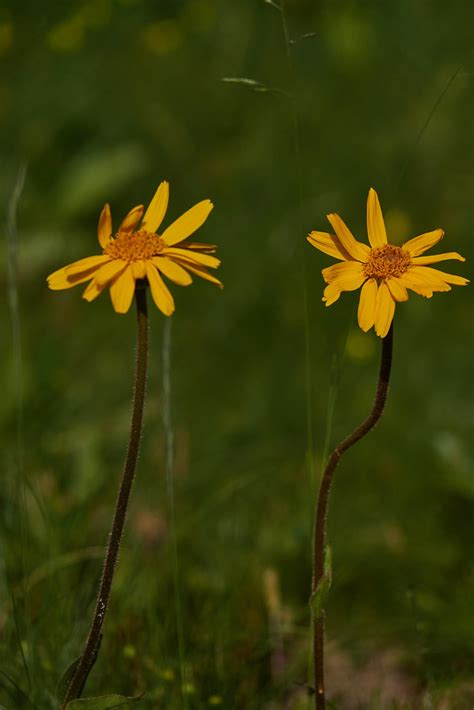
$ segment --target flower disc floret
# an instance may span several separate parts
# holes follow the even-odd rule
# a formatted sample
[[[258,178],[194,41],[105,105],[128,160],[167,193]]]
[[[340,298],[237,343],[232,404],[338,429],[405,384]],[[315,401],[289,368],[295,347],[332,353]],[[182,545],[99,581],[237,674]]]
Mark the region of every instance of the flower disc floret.
[[[104,253],[115,259],[121,259],[129,263],[134,261],[143,260],[148,260],[160,254],[166,246],[166,244],[163,238],[144,229],[141,229],[136,232],[118,232],[113,240],[104,248]]]
[[[370,251],[368,260],[364,267],[364,274],[369,278],[385,279],[389,277],[399,277],[406,272],[410,264],[410,255],[407,251],[400,247],[387,244],[386,245],[372,249]]]

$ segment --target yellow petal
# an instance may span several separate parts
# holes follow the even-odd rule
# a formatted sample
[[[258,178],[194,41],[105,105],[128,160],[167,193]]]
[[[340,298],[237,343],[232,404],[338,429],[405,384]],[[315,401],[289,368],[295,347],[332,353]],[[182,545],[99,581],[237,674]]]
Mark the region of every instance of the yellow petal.
[[[203,200],[191,208],[176,220],[163,232],[162,237],[168,245],[172,245],[181,242],[195,232],[205,222],[213,207],[211,200]]]
[[[349,254],[352,258],[365,263],[368,259],[370,250],[368,246],[355,240],[355,239],[347,226],[337,213],[328,214],[327,217],[343,247]]]
[[[92,270],[105,264],[112,260],[109,255],[104,254],[90,257],[87,257],[77,261],[70,265],[65,267],[67,275],[70,277]]]
[[[461,276],[451,274],[428,267],[424,266],[415,266],[410,269],[410,274],[414,271],[419,274],[421,274],[429,280],[433,279],[435,281],[441,280],[446,283],[457,285],[468,285],[469,280]]]
[[[96,267],[86,272],[69,277],[65,268],[59,269],[47,277],[48,287],[52,290],[61,290],[68,289],[93,278],[97,267]]]
[[[376,192],[373,188],[370,188],[367,201],[367,228],[369,241],[373,249],[374,248],[384,246],[387,242],[387,237],[384,220],[378,196]]]
[[[376,279],[371,278],[364,283],[361,289],[358,310],[358,322],[361,329],[366,332],[371,329],[375,322],[376,306],[378,288]]]
[[[376,303],[375,326],[376,334],[382,338],[386,336],[388,332],[394,316],[395,308],[395,302],[386,283],[382,282],[378,289]]]
[[[127,267],[127,263],[120,259],[114,259],[100,268],[97,273],[95,277],[99,286],[105,286],[116,276]]]
[[[173,297],[158,272],[155,266],[151,262],[147,261],[146,264],[146,269],[147,277],[155,304],[166,316],[171,316],[175,309]]]
[[[327,308],[328,307],[338,300],[340,296],[341,292],[339,288],[333,283],[330,283],[324,290],[322,300],[325,304]]]
[[[114,310],[118,313],[125,313],[129,310],[135,290],[135,280],[132,273],[132,269],[129,264],[125,269],[112,283],[110,287],[110,294]]]
[[[328,233],[316,231],[312,231],[307,238],[310,244],[319,250],[329,255],[341,260],[352,260],[351,256],[344,248],[337,237]]]
[[[151,259],[152,262],[159,270],[162,273],[171,280],[180,285],[185,286],[192,283],[192,279],[188,272],[181,266],[166,257],[157,256]]]
[[[138,205],[131,210],[126,216],[122,222],[119,228],[119,232],[130,232],[134,230],[141,218],[144,210],[144,205]]]
[[[142,226],[145,229],[150,232],[155,232],[161,224],[167,210],[169,197],[169,184],[167,181],[163,181],[159,186],[146,211],[143,219]]]
[[[224,287],[221,281],[220,281],[215,277],[207,272],[205,268],[194,263],[181,259],[176,260],[181,264],[188,270],[204,279],[216,284],[219,288],[223,289]]]
[[[219,259],[211,255],[180,248],[173,247],[163,249],[163,255],[167,255],[184,259],[193,263],[204,266],[213,268],[217,268],[221,263]]]
[[[408,251],[413,258],[425,252],[441,240],[444,235],[444,231],[441,229],[437,229],[430,232],[425,233],[410,240],[403,245],[402,248]]]
[[[465,258],[458,253],[454,252],[445,253],[432,255],[427,256],[415,257],[410,260],[413,265],[424,265],[436,263],[447,260],[458,260],[464,262]]]
[[[146,278],[146,269],[144,260],[138,260],[131,263],[132,268],[132,272],[134,279],[142,279]]]
[[[416,268],[412,267],[400,277],[399,277],[402,284],[406,287],[427,298],[431,298],[434,291],[442,292],[451,290],[451,287],[440,279],[436,281],[429,280],[424,276],[417,273]]]
[[[335,264],[323,270],[323,276],[326,282],[335,288],[325,289],[323,299],[328,307],[338,299],[341,291],[350,291],[355,290],[363,284],[366,278],[363,264],[352,261]],[[336,297],[336,290],[339,294]]]
[[[109,204],[106,203],[100,215],[98,226],[98,240],[101,247],[105,249],[109,242],[112,235],[112,221],[110,208]]]
[[[98,284],[96,279],[94,278],[84,291],[81,297],[90,302],[96,298],[102,293],[105,288],[105,286]]]
[[[328,283],[341,278],[352,277],[363,275],[364,265],[357,261],[344,261],[346,262],[331,265],[331,266],[323,269],[322,273],[324,280]]]
[[[395,277],[390,277],[385,281],[393,297],[396,301],[402,302],[408,300],[408,294],[406,288],[399,278]]]

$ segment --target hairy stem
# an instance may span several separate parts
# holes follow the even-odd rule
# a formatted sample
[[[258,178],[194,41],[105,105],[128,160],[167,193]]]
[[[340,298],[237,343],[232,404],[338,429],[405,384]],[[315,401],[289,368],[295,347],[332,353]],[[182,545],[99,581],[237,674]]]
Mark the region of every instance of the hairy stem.
[[[393,324],[382,342],[382,348],[380,368],[376,393],[371,412],[363,422],[334,449],[329,459],[321,481],[316,505],[313,544],[313,565],[312,596],[322,592],[321,588],[325,581],[324,576],[329,573],[325,570],[326,540],[326,524],[329,496],[335,470],[342,454],[364,437],[375,425],[382,415],[387,396],[392,361],[393,329]],[[324,661],[324,645],[325,611],[321,607],[314,615],[313,622],[313,651],[316,710],[325,710]]]
[[[148,324],[146,294],[146,288],[138,284],[135,293],[137,316],[137,348],[134,401],[129,443],[123,472],[121,480],[108,544],[94,613],[86,643],[63,702],[62,710],[64,710],[69,702],[80,697],[90,672],[97,656],[101,639],[101,632],[107,609],[124,526],[130,493],[134,478],[140,440],[144,406],[147,366],[148,336]]]

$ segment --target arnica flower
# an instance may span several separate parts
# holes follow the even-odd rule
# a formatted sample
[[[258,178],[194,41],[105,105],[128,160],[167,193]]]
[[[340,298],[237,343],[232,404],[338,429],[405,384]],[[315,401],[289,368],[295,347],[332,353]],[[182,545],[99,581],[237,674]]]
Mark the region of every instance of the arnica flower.
[[[211,200],[203,200],[184,213],[160,234],[156,234],[166,213],[169,197],[169,184],[165,181],[160,184],[146,211],[142,205],[135,207],[126,215],[117,232],[113,234],[111,213],[108,203],[104,206],[98,223],[98,240],[102,250],[102,254],[84,258],[51,274],[48,278],[49,288],[55,290],[67,289],[87,281],[90,281],[83,294],[83,298],[91,302],[109,286],[113,307],[117,313],[126,313],[129,309],[135,290],[135,281],[147,279],[155,304],[165,315],[170,316],[175,310],[174,300],[161,275],[184,287],[192,283],[190,272],[222,287],[221,282],[208,272],[207,268],[216,269],[221,262],[211,254],[217,250],[215,245],[185,241],[205,222],[213,207]]]
[[[374,326],[378,336],[383,337],[387,335],[394,316],[395,303],[408,300],[407,288],[429,299],[434,292],[451,290],[450,284],[465,285],[470,282],[463,277],[446,273],[429,267],[428,265],[451,259],[466,261],[461,255],[455,252],[426,256],[420,256],[443,238],[444,230],[438,229],[423,234],[408,241],[400,247],[388,243],[385,225],[377,193],[371,187],[367,202],[367,228],[370,247],[357,241],[338,214],[330,213],[327,217],[336,234],[314,231],[306,238],[312,245],[321,251],[344,262],[323,269],[322,274],[327,286],[324,291],[323,300],[328,307],[339,299],[341,292],[361,289],[358,311],[358,321],[362,331],[368,331]]]

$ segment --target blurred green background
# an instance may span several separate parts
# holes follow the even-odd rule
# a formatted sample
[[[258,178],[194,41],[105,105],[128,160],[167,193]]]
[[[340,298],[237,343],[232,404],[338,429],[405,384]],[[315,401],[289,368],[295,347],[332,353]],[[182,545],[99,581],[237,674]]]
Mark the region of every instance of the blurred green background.
[[[0,407],[2,451],[0,605],[0,702],[2,708],[56,708],[55,687],[65,667],[79,654],[90,617],[129,426],[135,331],[134,314],[115,315],[107,293],[92,305],[82,301],[80,288],[53,294],[45,285],[48,273],[98,249],[95,224],[106,200],[117,223],[133,205],[148,202],[161,179],[171,181],[169,221],[200,199],[211,198],[216,206],[198,239],[218,244],[224,292],[200,280],[188,289],[172,288],[178,306],[171,327],[171,407],[175,444],[174,479],[178,582],[174,583],[173,528],[165,477],[166,439],[162,421],[164,316],[151,308],[150,373],[142,450],[101,654],[88,683],[87,695],[145,692],[142,708],[306,708],[312,507],[325,452],[365,416],[373,399],[380,340],[356,328],[356,294],[346,294],[328,310],[322,303],[322,269],[333,261],[310,247],[304,238],[310,229],[327,229],[326,212],[338,211],[365,242],[365,200],[370,185],[379,191],[391,240],[396,243],[441,225],[447,232],[441,251],[460,251],[469,261],[445,268],[469,277],[473,253],[473,67],[471,51],[473,5],[466,1],[286,0],[282,9],[258,0],[72,0],[68,3],[3,0],[0,6],[0,189],[5,216],[22,164],[27,163],[26,181],[17,208],[18,235],[4,226],[1,254],[1,352],[4,383]],[[337,473],[328,520],[334,569],[328,612],[328,693],[337,708],[470,708],[474,696],[472,370],[473,304],[470,286],[428,300],[415,296],[396,310],[393,379],[386,412],[377,429],[346,456]],[[257,83],[222,81],[237,76]]]

